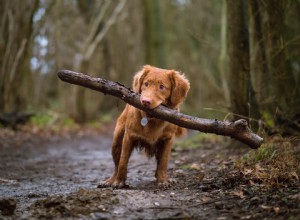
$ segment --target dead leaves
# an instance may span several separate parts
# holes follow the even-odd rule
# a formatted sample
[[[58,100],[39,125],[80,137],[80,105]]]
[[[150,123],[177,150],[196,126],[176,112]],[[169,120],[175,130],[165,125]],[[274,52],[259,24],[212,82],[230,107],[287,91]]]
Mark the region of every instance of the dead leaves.
[[[241,190],[236,190],[232,192],[229,194],[239,197],[240,199],[244,199],[245,197],[244,192]]]
[[[277,206],[274,207],[265,205],[260,205],[259,207],[265,210],[272,211],[277,215],[280,213],[280,208]]]
[[[275,137],[273,138],[269,138],[261,148],[255,151],[251,151],[245,155],[239,160],[235,164],[237,169],[239,169],[244,177],[248,178],[250,184],[256,183],[267,188],[272,188],[282,186],[287,186],[295,183],[299,181],[300,169],[300,159],[296,152],[298,152],[300,147],[300,143],[289,139]]]

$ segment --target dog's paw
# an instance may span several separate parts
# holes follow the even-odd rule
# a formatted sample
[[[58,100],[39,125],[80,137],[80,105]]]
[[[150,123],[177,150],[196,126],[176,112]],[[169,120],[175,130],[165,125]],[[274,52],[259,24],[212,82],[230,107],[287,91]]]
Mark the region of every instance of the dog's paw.
[[[112,185],[110,186],[114,189],[126,189],[130,188],[129,185],[125,184],[125,181],[116,181],[118,180],[114,181]]]
[[[168,182],[172,185],[177,183],[177,180],[174,178],[170,178],[169,177]]]
[[[159,183],[158,184],[158,188],[161,189],[165,190],[169,188],[170,186],[171,185],[167,182],[161,182]]]
[[[111,185],[113,184],[108,181],[103,181],[96,187],[99,188],[105,188],[113,186]]]
[[[171,178],[166,181],[162,182],[158,182],[158,188],[163,189],[164,189],[164,190],[169,188],[176,183],[177,183],[176,179]]]

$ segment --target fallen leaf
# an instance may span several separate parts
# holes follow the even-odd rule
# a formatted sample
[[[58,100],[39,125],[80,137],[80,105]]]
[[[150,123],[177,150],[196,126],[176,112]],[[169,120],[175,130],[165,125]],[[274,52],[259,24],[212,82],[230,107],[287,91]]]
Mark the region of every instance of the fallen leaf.
[[[271,209],[272,207],[264,205],[260,205],[261,208],[264,209]]]
[[[290,173],[292,174],[291,175],[297,179],[298,181],[299,179],[299,178],[296,172],[294,171]]]
[[[278,207],[273,207],[274,212],[277,214],[279,214],[280,210],[280,208]]]
[[[248,216],[241,216],[241,219],[249,219],[253,216],[250,215],[246,215]]]
[[[190,168],[196,170],[201,170],[201,166],[197,163],[193,163]]]
[[[257,184],[251,180],[249,180],[250,187],[251,186],[253,186]]]
[[[205,175],[206,174],[202,173],[200,174],[195,177],[197,181],[203,181]]]
[[[298,200],[300,200],[300,193],[297,194],[288,196],[288,198]]]
[[[213,199],[210,197],[204,196],[200,198],[202,202],[207,203],[205,202],[209,202]]]
[[[244,171],[242,173],[245,175],[251,174],[253,171],[252,169],[244,169]]]
[[[242,190],[238,190],[231,193],[236,196],[237,196],[242,199],[246,197],[245,196]]]
[[[266,168],[263,168],[260,164],[256,164],[255,167],[256,171],[266,171]]]

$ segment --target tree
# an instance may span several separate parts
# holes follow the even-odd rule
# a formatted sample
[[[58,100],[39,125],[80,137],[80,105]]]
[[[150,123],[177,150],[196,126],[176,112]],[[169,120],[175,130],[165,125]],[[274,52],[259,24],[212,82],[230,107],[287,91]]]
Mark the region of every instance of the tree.
[[[1,29],[0,48],[0,66],[1,70],[0,79],[0,111],[8,112],[24,110],[30,96],[31,89],[29,85],[31,80],[30,64],[30,60],[32,40],[33,21],[34,15],[38,7],[38,0],[24,0],[21,5],[18,1],[13,0],[11,1],[1,1],[0,8],[1,20],[0,31]]]
[[[287,49],[288,49],[285,37],[285,22],[288,11],[289,1],[281,0],[277,1],[275,5],[270,1],[260,1],[249,1],[250,15],[250,24],[251,30],[250,34],[251,42],[251,54],[252,58],[251,67],[252,73],[256,83],[256,88],[258,92],[258,99],[261,104],[261,108],[264,116],[274,117],[276,126],[278,126],[286,120],[291,121],[296,119],[295,117],[300,110],[299,90],[299,86],[296,85],[296,74],[291,66],[291,61]],[[282,130],[281,133],[286,131]]]
[[[82,48],[81,55],[77,65],[78,71],[83,72],[88,70],[90,60],[97,48],[104,38],[107,32],[116,21],[120,13],[123,9],[125,5],[127,0],[120,0],[118,4],[115,7],[109,18],[104,22],[105,15],[109,7],[112,2],[107,0],[102,2],[99,7],[100,11],[95,17],[90,17],[91,13],[86,14],[86,8],[96,6],[88,1],[78,1],[82,3],[79,3],[78,5],[81,12],[82,10],[84,19],[88,26],[90,27],[88,31],[88,35],[85,39],[84,45]],[[86,121],[85,91],[83,88],[79,88],[75,87],[75,109],[76,109],[74,117],[78,122],[82,122]]]
[[[145,48],[146,52],[145,57],[146,63],[163,68],[165,68],[166,63],[165,59],[165,49],[164,34],[162,10],[161,4],[162,5],[162,1],[156,0],[144,0],[145,32]]]
[[[250,74],[250,66],[249,41],[248,34],[247,17],[245,16],[247,13],[245,1],[241,0],[234,1],[228,0],[226,2],[227,13],[228,35],[228,45],[229,65],[229,69],[228,78],[231,109],[235,120],[242,117],[251,118],[259,118],[259,114],[258,105],[256,100],[254,91],[252,85]]]

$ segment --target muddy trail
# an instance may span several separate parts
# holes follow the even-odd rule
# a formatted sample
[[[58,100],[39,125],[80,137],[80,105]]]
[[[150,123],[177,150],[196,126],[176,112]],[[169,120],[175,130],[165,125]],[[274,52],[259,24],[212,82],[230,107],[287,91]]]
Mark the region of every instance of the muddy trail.
[[[188,141],[181,141],[186,147],[175,147],[170,158],[168,173],[174,182],[169,189],[157,189],[154,176],[155,168],[155,160],[146,158],[142,152],[134,152],[129,162],[128,183],[131,188],[114,190],[108,188],[100,189],[96,186],[113,173],[113,164],[110,152],[112,133],[104,135],[89,134],[85,135],[72,135],[66,138],[49,135],[43,138],[39,138],[32,136],[17,141],[10,138],[0,138],[2,142],[0,146],[0,219],[221,219],[300,219],[300,202],[299,183],[288,188],[263,189],[252,183],[247,176],[234,166],[234,160],[249,150],[246,148],[238,152],[226,149],[219,139],[202,139],[198,142],[199,147],[191,146]]]

